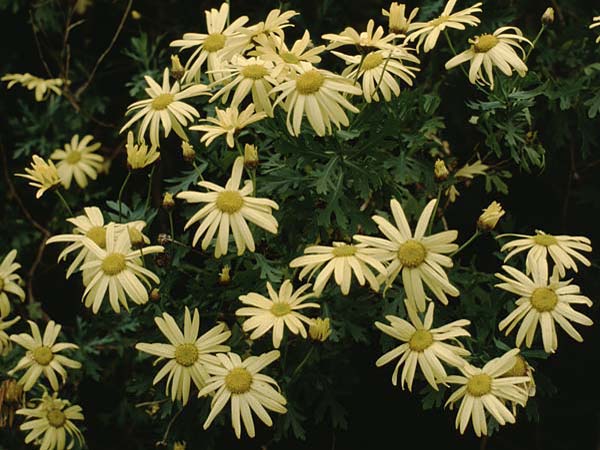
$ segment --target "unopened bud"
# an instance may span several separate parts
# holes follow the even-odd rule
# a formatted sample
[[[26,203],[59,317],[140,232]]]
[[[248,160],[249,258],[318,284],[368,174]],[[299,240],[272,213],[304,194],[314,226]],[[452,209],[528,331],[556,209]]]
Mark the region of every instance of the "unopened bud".
[[[488,231],[493,230],[496,226],[499,220],[505,213],[501,206],[497,201],[493,201],[488,207],[484,209],[477,222],[477,226],[480,230],[484,231]]]
[[[231,280],[230,271],[230,266],[225,264],[219,274],[218,283],[220,285],[224,286],[229,284]]]
[[[187,162],[193,162],[195,159],[195,155],[196,155],[195,151],[193,147],[190,143],[186,141],[182,141],[182,142],[181,146],[183,159]]]
[[[172,194],[168,192],[164,194],[162,202],[162,206],[165,210],[169,211],[173,209],[175,205],[175,202]]]
[[[128,232],[130,241],[132,248],[134,248],[138,249],[144,246],[145,243],[143,235],[138,229],[132,226],[128,226]]]
[[[182,66],[180,61],[178,55],[171,55],[171,74],[176,80],[180,80],[183,76],[185,73],[185,68]]]
[[[140,20],[142,16],[137,10],[132,10],[131,13],[131,18],[134,20]]]
[[[554,9],[552,7],[548,7],[543,14],[541,18],[541,20],[542,24],[548,26],[553,24],[555,17]]]
[[[446,166],[444,161],[440,159],[437,159],[434,166],[434,175],[436,180],[439,181],[443,181],[447,179],[449,175],[449,172]]]
[[[160,300],[161,297],[160,292],[158,288],[153,288],[150,294],[150,298],[152,301],[156,301]]]
[[[245,167],[249,169],[253,169],[257,167],[259,163],[258,156],[258,152],[256,146],[250,144],[246,144],[244,151],[244,163]]]
[[[316,341],[323,342],[327,340],[331,333],[330,324],[330,318],[317,318],[312,320],[312,322],[309,327],[309,334],[310,338]]]
[[[186,443],[185,441],[183,442],[175,442],[173,446],[173,450],[186,450]]]

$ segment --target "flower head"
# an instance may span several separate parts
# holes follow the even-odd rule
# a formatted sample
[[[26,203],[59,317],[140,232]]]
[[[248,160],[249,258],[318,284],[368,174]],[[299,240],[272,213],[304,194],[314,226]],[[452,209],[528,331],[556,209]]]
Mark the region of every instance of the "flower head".
[[[291,27],[294,25],[288,22],[293,17],[299,14],[297,11],[291,10],[282,12],[278,9],[274,9],[270,11],[265,20],[240,31],[249,38],[249,43],[253,43],[258,39],[262,38],[273,39],[275,38],[284,39],[284,28]]]
[[[323,39],[331,41],[329,48],[331,49],[346,45],[354,45],[361,54],[366,54],[372,51],[380,49],[389,49],[394,46],[391,43],[396,36],[392,33],[385,35],[383,27],[379,26],[375,29],[374,20],[369,19],[366,30],[360,33],[348,26],[344,31],[339,34],[326,34],[322,36]]]
[[[72,138],[70,142],[65,144],[64,149],[57,149],[51,154],[50,158],[58,161],[57,166],[58,174],[65,189],[69,189],[73,178],[74,178],[79,187],[84,188],[88,185],[88,178],[95,180],[99,171],[101,170],[104,159],[101,155],[96,154],[95,151],[100,147],[101,143],[96,143],[89,145],[93,138],[91,135],[85,135],[83,139],[79,140],[79,135],[75,134]]]
[[[7,373],[12,374],[27,369],[18,382],[24,385],[24,391],[30,390],[42,374],[46,377],[55,391],[59,390],[59,382],[56,373],[60,375],[64,384],[67,374],[63,366],[74,369],[80,369],[82,364],[58,353],[70,349],[78,349],[77,345],[70,343],[55,343],[62,327],[51,320],[47,324],[43,336],[41,334],[37,324],[29,319],[28,323],[31,329],[31,335],[24,333],[9,336],[11,340],[27,350],[26,355],[20,359],[16,366]]]
[[[7,74],[2,77],[0,81],[7,81],[8,83],[7,88],[9,89],[14,85],[18,83],[30,90],[35,90],[35,99],[39,102],[45,100],[50,92],[52,92],[60,96],[62,94],[61,87],[63,84],[63,80],[58,78],[56,79],[43,79],[32,75],[28,73],[23,74]]]
[[[161,317],[155,317],[155,323],[169,342],[168,344],[160,343],[139,343],[135,345],[137,350],[160,357],[156,362],[166,359],[166,363],[157,374],[152,382],[157,385],[167,374],[166,392],[168,393],[170,384],[172,401],[182,400],[183,404],[187,404],[189,397],[191,380],[199,390],[205,386],[208,375],[203,365],[210,360],[207,355],[219,352],[226,352],[230,350],[229,346],[222,344],[232,335],[223,322],[199,337],[200,318],[198,310],[194,308],[193,319],[187,306],[185,310],[183,333],[177,325],[173,317],[167,313],[163,313]]]
[[[477,226],[480,230],[487,231],[493,230],[496,226],[501,217],[506,213],[498,202],[493,201],[488,207],[484,209],[477,222]]]
[[[21,266],[20,264],[14,262],[17,254],[17,250],[13,249],[6,255],[0,264],[0,319],[6,318],[10,313],[11,309],[8,294],[13,295],[23,301],[25,300],[25,292],[18,284],[23,281],[19,275],[15,273]]]
[[[135,143],[133,132],[129,131],[127,137],[126,149],[127,155],[127,165],[130,170],[135,170],[142,169],[152,164],[160,158],[160,153],[156,150],[157,146],[153,145],[148,150],[148,146],[144,142],[140,143]]]
[[[325,318],[318,318],[312,319],[309,329],[308,334],[311,339],[315,341],[323,342],[327,340],[331,334],[331,329],[329,316]]]
[[[211,410],[202,428],[207,429],[229,401],[231,405],[231,422],[237,437],[241,438],[241,422],[243,422],[246,431],[250,437],[255,437],[255,429],[251,411],[253,411],[260,420],[268,426],[272,426],[272,421],[267,411],[268,410],[283,414],[287,412],[286,405],[286,400],[279,392],[279,386],[274,379],[259,372],[280,357],[279,351],[274,350],[259,356],[250,356],[243,360],[236,353],[217,354],[213,362],[205,364],[206,369],[210,376],[206,386],[199,392],[199,397],[216,392],[211,402]]]
[[[36,196],[38,199],[48,190],[58,186],[61,182],[57,169],[51,160],[46,161],[37,155],[33,155],[32,159],[31,168],[25,168],[26,174],[17,174],[15,175],[30,180],[29,185],[38,189]]]
[[[399,4],[395,2],[390,3],[389,11],[382,8],[382,14],[389,18],[388,28],[390,33],[405,35],[410,29],[411,23],[417,15],[419,8],[414,8],[407,19],[406,14],[406,4]]]
[[[244,331],[253,331],[249,338],[255,340],[270,330],[273,330],[272,340],[274,348],[279,348],[286,327],[294,334],[299,334],[304,338],[308,337],[303,322],[310,326],[312,320],[297,311],[306,308],[320,308],[317,303],[302,303],[307,299],[314,297],[314,293],[303,295],[311,284],[305,284],[294,292],[291,280],[285,280],[281,285],[278,294],[267,281],[267,288],[270,298],[254,292],[238,297],[242,303],[251,307],[242,307],[236,311],[236,316],[248,316],[242,327]]]
[[[255,252],[255,243],[247,222],[251,222],[271,233],[276,234],[278,227],[277,221],[272,214],[272,209],[278,210],[278,205],[274,201],[264,198],[256,198],[251,195],[254,189],[252,181],[246,181],[244,187],[240,189],[241,178],[243,170],[244,158],[240,155],[234,162],[231,175],[224,188],[208,181],[202,181],[197,184],[211,191],[205,193],[190,191],[181,192],[175,197],[183,199],[190,203],[205,203],[205,205],[190,218],[185,225],[185,230],[198,221],[203,220],[194,235],[192,245],[196,245],[203,234],[202,249],[206,250],[216,233],[215,258],[227,254],[229,246],[229,236],[230,228],[237,248],[238,255],[242,255],[247,247],[251,252]]]

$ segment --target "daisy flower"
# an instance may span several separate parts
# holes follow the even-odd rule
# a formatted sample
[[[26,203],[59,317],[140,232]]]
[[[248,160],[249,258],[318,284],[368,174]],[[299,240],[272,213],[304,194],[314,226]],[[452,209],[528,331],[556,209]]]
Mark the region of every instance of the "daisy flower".
[[[6,320],[2,317],[0,317],[0,356],[5,356],[12,348],[9,335],[5,331],[18,321],[20,320],[19,315],[11,320]]]
[[[148,76],[144,77],[149,87],[145,89],[150,98],[132,103],[127,109],[126,115],[137,110],[133,117],[120,129],[119,134],[141,119],[137,140],[144,143],[144,134],[149,130],[151,145],[160,147],[159,136],[159,130],[162,123],[165,139],[170,134],[171,128],[182,140],[188,140],[186,133],[183,129],[188,123],[200,116],[199,112],[193,107],[182,101],[200,95],[208,95],[208,89],[205,85],[197,84],[189,86],[182,90],[177,80],[171,87],[169,79],[169,68],[164,68],[162,86]]]
[[[272,214],[272,209],[278,209],[278,204],[270,199],[251,197],[254,187],[251,181],[246,181],[244,187],[240,189],[240,185],[244,161],[243,156],[238,156],[234,163],[231,176],[224,187],[203,180],[197,184],[211,191],[204,193],[189,191],[180,192],[176,197],[185,200],[190,203],[207,203],[185,223],[184,231],[198,221],[203,220],[194,235],[192,245],[195,246],[203,234],[202,249],[206,250],[216,233],[215,258],[227,254],[229,246],[229,236],[230,228],[237,248],[238,256],[244,253],[247,247],[251,252],[255,252],[255,243],[247,222],[251,222],[271,233],[276,234],[278,227],[277,221]]]
[[[419,366],[426,380],[434,389],[438,390],[437,382],[444,383],[447,375],[442,361],[454,367],[460,367],[466,363],[463,358],[471,354],[461,346],[452,345],[443,341],[453,341],[461,344],[456,338],[462,336],[470,336],[469,332],[463,328],[471,323],[467,320],[458,320],[436,328],[432,328],[434,315],[434,304],[430,303],[423,322],[417,313],[408,308],[410,322],[392,315],[387,315],[386,318],[391,325],[375,322],[375,326],[384,333],[402,342],[399,346],[381,356],[375,363],[378,368],[400,357],[397,363],[392,376],[392,384],[396,387],[399,367],[404,364],[401,376],[401,385],[403,389],[406,381],[409,391],[411,391],[417,365]]]
[[[273,35],[269,40],[266,36],[259,36],[255,38],[256,44],[256,48],[250,54],[258,56],[263,60],[272,62],[275,65],[271,72],[271,76],[277,80],[293,78],[296,69],[301,61],[313,64],[318,64],[321,60],[320,54],[327,48],[323,45],[313,46],[310,37],[310,33],[306,30],[301,39],[295,41],[291,48],[288,47],[283,39]]]
[[[272,342],[275,349],[279,348],[285,328],[294,334],[300,334],[303,338],[307,337],[305,326],[302,322],[310,326],[312,320],[297,311],[306,308],[321,308],[317,303],[302,303],[307,299],[315,297],[314,293],[303,295],[311,284],[305,284],[294,292],[291,280],[285,280],[281,285],[278,294],[267,281],[267,288],[270,298],[254,292],[239,296],[239,300],[244,304],[251,306],[241,308],[236,311],[236,316],[249,316],[244,322],[242,327],[245,332],[253,330],[250,339],[255,340],[272,329]]]
[[[232,335],[223,322],[199,337],[200,318],[198,310],[194,309],[193,319],[187,306],[185,309],[183,334],[172,316],[164,312],[161,317],[155,317],[155,323],[163,334],[168,340],[170,344],[158,343],[139,343],[135,346],[137,350],[159,357],[155,364],[164,359],[168,360],[154,378],[153,385],[159,383],[167,374],[166,392],[168,396],[169,384],[171,388],[171,401],[182,400],[184,406],[188,403],[191,380],[199,390],[204,386],[208,375],[202,365],[210,360],[205,356],[213,353],[230,351],[230,347],[222,344]]]
[[[411,28],[411,23],[417,15],[419,8],[414,8],[407,19],[406,14],[406,5],[395,2],[390,3],[389,11],[382,8],[382,15],[389,18],[388,28],[391,33],[405,35]]]
[[[200,122],[205,122],[208,124],[195,125],[188,128],[191,130],[205,132],[200,140],[208,147],[216,138],[222,135],[226,135],[226,139],[227,145],[232,149],[235,145],[235,134],[244,128],[267,117],[267,113],[261,112],[254,113],[255,109],[254,104],[250,104],[245,110],[240,113],[237,107],[229,107],[224,110],[215,107],[216,117],[208,117]]]
[[[530,278],[518,270],[509,266],[502,267],[512,278],[500,273],[495,275],[505,282],[495,285],[499,288],[521,296],[516,302],[517,308],[498,324],[500,330],[506,329],[507,335],[521,322],[516,338],[516,346],[521,346],[524,339],[527,347],[531,347],[535,333],[539,323],[541,330],[544,349],[547,353],[554,353],[558,345],[555,322],[574,339],[580,343],[584,340],[569,321],[587,326],[593,325],[592,320],[572,308],[571,304],[584,304],[592,307],[592,302],[588,297],[581,295],[579,287],[571,284],[571,280],[560,281],[556,268],[550,280],[545,266],[538,266],[533,268]]]
[[[238,18],[228,26],[229,4],[224,1],[219,10],[211,7],[210,11],[205,11],[207,30],[207,34],[195,33],[185,33],[182,39],[171,42],[170,46],[182,49],[195,48],[185,65],[186,71],[183,81],[188,82],[199,79],[202,67],[206,61],[207,63],[209,78],[214,81],[219,79],[219,73],[214,71],[223,68],[224,64],[236,54],[241,53],[248,44],[247,36],[240,33],[249,19],[245,16]]]
[[[37,155],[33,155],[32,158],[31,168],[25,168],[26,174],[17,174],[15,175],[30,180],[29,185],[38,189],[36,193],[36,198],[39,199],[46,191],[58,186],[61,182],[61,180],[56,167],[51,160],[46,161]]]
[[[341,291],[345,296],[349,293],[353,272],[361,287],[367,280],[374,291],[378,291],[379,283],[371,268],[376,269],[380,274],[385,274],[387,270],[372,254],[379,252],[363,244],[350,245],[342,242],[333,242],[333,247],[316,245],[306,247],[303,255],[292,260],[289,265],[292,268],[303,267],[298,277],[301,281],[307,274],[309,280],[317,271],[321,270],[315,280],[314,288],[315,294],[319,297],[333,273],[336,282],[341,287]]]
[[[415,306],[421,311],[426,311],[426,296],[423,285],[424,282],[442,304],[448,304],[447,294],[451,296],[458,296],[459,292],[449,281],[444,269],[453,266],[452,259],[444,254],[453,252],[459,247],[452,242],[457,238],[457,230],[450,230],[425,236],[430,219],[436,204],[436,200],[430,201],[422,212],[413,235],[401,205],[397,200],[391,199],[390,206],[396,225],[392,225],[389,221],[380,216],[371,216],[387,239],[360,235],[355,235],[354,240],[380,250],[378,259],[391,262],[387,268],[387,282],[390,286],[401,271],[404,288],[411,308]]]
[[[576,260],[588,267],[591,265],[590,261],[579,252],[592,252],[591,242],[588,238],[580,236],[556,235],[547,234],[540,230],[536,230],[536,234],[532,236],[519,234],[501,234],[495,238],[512,237],[516,237],[517,239],[508,242],[501,247],[502,252],[510,250],[503,262],[508,261],[511,257],[523,251],[528,250],[526,261],[526,273],[529,274],[535,266],[543,265],[547,267],[547,255],[549,254],[559,271],[560,276],[564,277],[568,268],[578,272]]]
[[[595,16],[597,17],[593,17],[593,23],[590,25],[589,26],[590,29],[596,28],[596,27],[600,26],[600,16]],[[598,43],[600,42],[600,36],[598,36],[595,42]],[[10,88],[10,85],[9,86]]]
[[[156,149],[157,147],[153,145],[148,150],[148,146],[144,143],[135,143],[133,133],[129,130],[127,137],[126,149],[127,155],[127,165],[130,170],[138,170],[149,166],[159,159],[160,154]]]
[[[523,60],[526,54],[520,42],[525,42],[533,46],[531,42],[523,36],[521,31],[515,27],[501,27],[492,34],[485,34],[469,39],[470,48],[452,58],[445,64],[445,68],[448,70],[470,60],[469,81],[473,84],[489,85],[492,91],[494,87],[493,67],[496,67],[507,76],[512,76],[512,68],[523,78],[528,69]],[[520,56],[515,50],[520,50]]]
[[[466,364],[459,368],[463,375],[459,376],[454,375],[447,377],[446,382],[461,385],[449,398],[445,405],[453,406],[458,400],[462,400],[457,413],[455,425],[462,435],[471,420],[477,437],[487,434],[487,422],[486,411],[490,413],[499,424],[514,423],[516,419],[503,403],[505,401],[512,401],[524,407],[529,394],[520,386],[529,379],[525,377],[502,377],[506,372],[514,366],[516,357],[519,352],[518,348],[507,352],[501,357],[492,359],[481,368]]]
[[[11,309],[8,294],[18,297],[21,301],[25,301],[25,292],[18,284],[22,282],[22,278],[19,275],[15,273],[21,266],[20,264],[14,262],[17,254],[17,250],[13,249],[6,255],[0,264],[0,319],[7,317],[10,313]]]
[[[284,108],[287,112],[286,124],[290,134],[296,136],[300,133],[302,117],[306,115],[311,126],[319,136],[332,133],[332,123],[338,127],[348,126],[349,122],[343,108],[356,113],[360,111],[341,94],[361,95],[361,89],[353,85],[352,81],[328,71],[315,68],[310,63],[300,62],[297,69],[298,75],[294,78],[283,82],[270,92],[274,93],[281,92],[273,106],[282,102]]]
[[[54,79],[43,79],[32,75],[28,73],[23,74],[7,74],[2,77],[0,81],[8,81],[7,89],[10,89],[14,85],[18,83],[29,90],[35,90],[35,99],[39,102],[44,100],[49,96],[45,95],[52,92],[58,95],[62,95],[61,86],[63,85],[64,81],[58,78]]]
[[[382,93],[385,100],[390,101],[393,95],[398,96],[401,88],[395,78],[399,78],[411,87],[413,83],[414,72],[419,71],[418,67],[405,66],[405,60],[419,65],[419,59],[402,47],[398,46],[392,50],[374,51],[363,57],[359,55],[351,56],[336,52],[331,52],[345,61],[348,65],[343,72],[342,75],[349,79],[361,79],[362,90],[365,100],[369,103],[380,99],[378,91]]]
[[[217,354],[214,361],[205,365],[207,372],[211,375],[206,386],[199,392],[199,397],[216,392],[211,402],[211,410],[208,417],[203,425],[204,430],[208,428],[215,418],[222,410],[229,401],[231,405],[231,421],[237,438],[241,438],[241,423],[242,421],[247,433],[250,437],[255,437],[255,429],[252,415],[252,411],[264,423],[268,426],[272,426],[272,421],[267,411],[268,410],[283,414],[287,412],[286,405],[286,400],[279,392],[280,390],[276,380],[259,372],[279,358],[280,354],[276,349],[258,356],[250,356],[243,360],[236,353]]]
[[[254,25],[241,30],[242,34],[246,35],[250,44],[258,38],[264,37],[268,39],[278,38],[284,40],[284,28],[291,27],[294,25],[288,22],[293,17],[299,14],[299,13],[293,10],[282,12],[278,9],[274,9],[270,11],[265,20]]]
[[[57,397],[57,393],[50,395],[45,391],[35,408],[22,408],[17,410],[16,414],[25,416],[25,420],[20,426],[21,431],[28,431],[25,441],[26,445],[33,442],[40,444],[40,450],[57,450],[72,449],[76,440],[81,448],[84,444],[83,435],[74,422],[83,420],[82,408],[78,405],[73,405],[68,401]],[[70,440],[67,445],[67,436]]]
[[[115,223],[111,223],[106,226],[106,245],[104,249],[97,245],[92,239],[85,237],[81,241],[90,253],[91,258],[81,266],[80,270],[89,270],[90,280],[84,292],[82,299],[86,307],[91,307],[94,314],[98,312],[108,290],[110,305],[116,313],[120,312],[120,302],[127,311],[128,309],[127,298],[131,299],[135,304],[145,304],[148,300],[148,293],[145,286],[150,287],[150,280],[157,284],[160,282],[159,277],[146,268],[140,265],[139,260],[142,254],[147,255],[164,252],[164,246],[148,246],[133,251],[128,233],[117,233]]]
[[[446,28],[465,30],[465,25],[476,26],[480,23],[480,19],[473,14],[482,12],[481,7],[483,3],[479,2],[470,7],[454,13],[451,12],[456,4],[456,0],[449,0],[440,16],[427,22],[416,22],[411,25],[408,40],[411,41],[418,39],[417,51],[424,42],[424,52],[428,52],[435,47],[439,36]]]
[[[493,201],[487,208],[483,209],[481,214],[477,221],[477,228],[483,231],[490,231],[494,229],[500,219],[505,213],[500,203]]]
[[[241,56],[236,56],[232,60],[228,67],[220,71],[223,73],[231,73],[222,78],[219,83],[226,83],[219,91],[212,96],[210,102],[216,101],[218,98],[222,98],[223,103],[227,102],[230,93],[235,89],[233,96],[230,103],[230,107],[237,108],[246,97],[251,93],[253,103],[257,112],[265,112],[269,117],[273,117],[273,110],[269,93],[273,87],[278,83],[270,74],[273,68],[273,63],[269,61],[265,61],[257,57],[245,58]],[[232,79],[227,82],[227,77]]]
[[[374,19],[369,19],[366,31],[358,33],[355,29],[348,27],[339,34],[326,34],[321,37],[331,42],[327,48],[331,49],[346,45],[354,45],[361,54],[365,54],[377,49],[388,49],[394,46],[391,43],[397,35],[391,33],[385,36],[383,27],[379,26],[375,30]]]
[[[67,373],[63,366],[74,369],[80,369],[82,364],[58,353],[64,350],[80,348],[76,345],[71,343],[55,343],[62,327],[51,320],[47,324],[43,336],[43,338],[35,321],[27,320],[31,330],[31,335],[26,333],[14,334],[10,336],[11,340],[27,350],[26,355],[20,359],[16,366],[8,372],[9,376],[21,370],[27,369],[18,382],[24,385],[24,391],[30,390],[42,373],[46,377],[55,391],[59,390],[59,382],[56,373],[60,375],[64,384]]]
[[[532,374],[534,370],[521,354],[515,356],[515,365],[501,376],[504,377],[526,377],[528,380],[520,384],[520,387],[531,397],[535,396],[536,392],[536,384]],[[518,403],[511,401],[510,402],[512,414],[516,417]]]
[[[100,155],[93,153],[101,146],[100,142],[89,145],[93,137],[87,134],[83,139],[79,140],[79,135],[75,134],[72,138],[70,142],[65,144],[64,149],[57,149],[51,154],[50,158],[57,161],[57,170],[62,183],[65,189],[69,189],[73,178],[74,178],[79,187],[84,188],[88,185],[88,178],[95,180],[99,171],[102,169],[104,158]]]

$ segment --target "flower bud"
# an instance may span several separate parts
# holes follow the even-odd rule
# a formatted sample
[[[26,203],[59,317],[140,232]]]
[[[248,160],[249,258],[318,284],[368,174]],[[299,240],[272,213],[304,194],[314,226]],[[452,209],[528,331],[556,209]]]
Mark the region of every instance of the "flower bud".
[[[170,72],[173,77],[177,80],[181,79],[185,73],[185,68],[182,66],[180,61],[178,55],[171,55],[171,68]]]
[[[317,318],[312,320],[312,322],[309,327],[309,334],[310,338],[316,341],[323,342],[327,340],[331,333],[330,324],[330,318]]]
[[[501,206],[497,201],[493,201],[488,207],[484,209],[482,213],[477,222],[477,226],[480,230],[484,231],[488,231],[493,230],[496,226],[499,220],[505,213]]]
[[[218,283],[219,285],[224,286],[229,284],[231,280],[230,271],[230,266],[225,264],[219,274]]]
[[[134,20],[140,20],[142,16],[141,13],[136,10],[132,10],[131,13],[131,18]]]
[[[156,301],[160,300],[161,294],[160,296],[160,292],[158,288],[153,288],[150,294],[150,298],[152,301]]]
[[[193,147],[190,143],[186,141],[182,141],[182,142],[181,146],[183,159],[187,162],[193,162],[195,159],[195,155],[196,155],[195,151]]]
[[[443,181],[447,179],[449,175],[449,172],[446,166],[444,161],[440,159],[437,159],[434,166],[434,175],[436,180],[439,181]]]
[[[552,7],[548,7],[543,14],[541,18],[541,21],[543,25],[548,26],[553,24],[555,17],[554,9]]]
[[[415,18],[419,8],[415,8],[410,14],[408,18],[406,16],[406,4],[399,4],[393,1],[390,5],[389,11],[382,10],[382,15],[389,17],[388,27],[390,33],[399,34],[407,34],[411,21]]]
[[[165,210],[169,211],[173,209],[175,205],[175,202],[172,194],[168,192],[164,194],[162,202],[162,206]]]
[[[186,450],[186,446],[187,447],[185,440],[184,442],[175,442],[173,446],[173,450]]]
[[[245,144],[244,153],[244,166],[249,169],[253,169],[257,167],[259,162],[258,158],[258,154],[256,146],[249,144]]]
[[[7,426],[12,428],[16,410],[24,406],[25,400],[23,385],[19,384],[13,379],[5,379],[0,385],[0,428]]]

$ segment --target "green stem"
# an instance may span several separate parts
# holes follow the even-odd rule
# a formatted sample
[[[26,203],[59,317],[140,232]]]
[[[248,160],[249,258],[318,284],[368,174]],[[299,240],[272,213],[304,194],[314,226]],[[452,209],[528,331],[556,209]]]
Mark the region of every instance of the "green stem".
[[[244,163],[244,165],[246,172],[252,181],[253,189],[253,196],[256,196],[256,174],[255,169],[249,169]],[[238,152],[243,159],[244,157],[244,153],[241,147],[241,143],[236,139],[235,140],[235,145]]]
[[[299,373],[302,368],[306,363],[309,359],[313,352],[315,347],[313,346],[312,346],[304,358],[301,362],[296,368],[292,374],[291,379],[295,378],[296,374]]]
[[[477,229],[469,239],[464,243],[455,251],[449,254],[450,258],[451,257],[455,255],[460,252],[469,245],[481,234],[479,230]]]
[[[172,240],[174,237],[174,232],[173,217],[172,211],[168,211],[170,230]]]
[[[147,194],[144,209],[144,217],[150,204],[153,177],[156,165],[153,165],[149,175],[149,180]]]
[[[204,180],[202,173],[199,168],[195,161],[192,162],[192,163],[195,170],[199,177],[201,181],[205,181]]]
[[[446,38],[448,44],[452,52],[456,57],[457,53],[448,34],[446,30],[444,30],[444,34]],[[465,68],[461,65],[459,66],[463,73],[468,79],[469,77],[469,76]]]
[[[131,175],[131,171],[128,171],[127,175],[124,180],[121,186],[118,196],[118,203],[119,221],[122,221],[122,206],[121,208],[122,200],[122,195],[125,187]]]
[[[65,199],[59,191],[60,190],[56,190],[54,191],[62,203],[65,208],[68,212],[70,216],[74,216],[73,212],[68,204]]]
[[[435,206],[432,213],[428,226],[427,231],[427,235],[431,234],[432,227],[434,222],[438,207],[439,207],[440,198],[441,198],[442,187],[441,184],[438,188],[438,192],[437,194]]]
[[[547,25],[543,24],[533,41],[531,46],[525,56],[524,61],[525,62],[527,61],[531,53],[537,42],[545,30]]]

